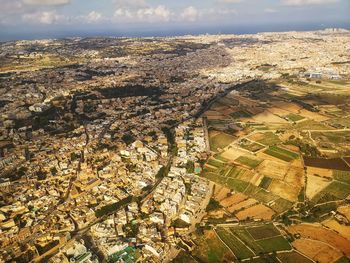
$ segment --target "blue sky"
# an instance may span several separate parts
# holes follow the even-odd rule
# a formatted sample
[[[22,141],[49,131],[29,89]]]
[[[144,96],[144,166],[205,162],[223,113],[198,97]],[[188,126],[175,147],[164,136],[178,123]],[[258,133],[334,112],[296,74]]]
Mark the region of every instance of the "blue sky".
[[[149,34],[161,35],[211,32],[242,33],[254,31],[270,31],[308,29],[335,26],[343,26],[348,27],[350,23],[350,0],[173,0],[169,1],[153,0],[0,0],[0,40],[42,37],[56,37],[79,35],[145,35]]]

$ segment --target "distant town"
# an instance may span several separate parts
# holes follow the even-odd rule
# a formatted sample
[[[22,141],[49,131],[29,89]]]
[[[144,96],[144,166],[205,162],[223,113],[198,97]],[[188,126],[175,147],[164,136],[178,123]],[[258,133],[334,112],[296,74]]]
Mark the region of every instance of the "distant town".
[[[0,46],[0,262],[271,262],[350,263],[350,31],[342,28],[308,32],[261,33],[253,35],[210,35],[155,38],[73,38],[4,42]]]

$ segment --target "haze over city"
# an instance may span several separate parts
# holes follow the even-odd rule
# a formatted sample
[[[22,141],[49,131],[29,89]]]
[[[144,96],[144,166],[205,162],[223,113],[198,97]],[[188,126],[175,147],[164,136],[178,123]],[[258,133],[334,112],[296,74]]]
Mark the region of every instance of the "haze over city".
[[[264,31],[280,31],[320,29],[327,27],[349,27],[350,2],[346,0],[213,0],[196,0],[165,1],[155,0],[21,0],[0,0],[0,40],[44,38],[50,37],[85,36],[158,36],[209,33],[254,33]]]

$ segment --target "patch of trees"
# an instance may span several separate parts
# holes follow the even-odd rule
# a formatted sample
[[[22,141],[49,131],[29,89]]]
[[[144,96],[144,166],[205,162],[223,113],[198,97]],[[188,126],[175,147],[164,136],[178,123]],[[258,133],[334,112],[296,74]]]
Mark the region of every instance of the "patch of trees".
[[[162,95],[163,93],[162,89],[159,87],[147,87],[140,85],[128,85],[124,87],[115,87],[98,89],[97,91],[106,98],[117,98],[128,97],[145,96],[158,95]]]
[[[188,160],[186,164],[186,169],[187,173],[194,173],[194,163],[195,162]]]
[[[135,140],[134,136],[130,134],[124,134],[121,139],[123,140],[126,145],[128,145],[132,144]]]
[[[291,138],[285,143],[292,145],[297,146],[304,155],[311,157],[319,157],[321,154],[318,149],[314,146],[304,142],[298,138]]]
[[[47,173],[41,169],[37,172],[36,176],[37,175],[38,180],[45,180],[47,177]]]
[[[99,218],[112,213],[131,202],[132,202],[133,198],[134,200],[133,196],[129,196],[115,203],[110,204],[102,207],[99,209],[95,211],[95,216]]]
[[[177,155],[178,151],[178,149],[175,140],[175,136],[173,130],[170,129],[166,127],[163,127],[162,130],[167,139],[168,143],[168,152],[172,153],[173,155]]]
[[[218,209],[222,208],[222,207],[219,202],[212,198],[211,198],[206,208],[206,212],[208,212]]]
[[[190,224],[189,224],[184,221],[180,219],[176,219],[176,220],[172,222],[172,226],[176,228],[185,228],[190,226]]]

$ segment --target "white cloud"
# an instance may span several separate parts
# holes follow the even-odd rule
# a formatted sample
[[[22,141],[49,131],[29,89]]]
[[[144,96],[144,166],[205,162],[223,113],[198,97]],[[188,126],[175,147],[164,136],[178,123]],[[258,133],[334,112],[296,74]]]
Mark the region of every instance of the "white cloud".
[[[70,0],[23,0],[23,3],[29,5],[62,5],[69,4],[70,2]]]
[[[170,21],[171,17],[171,11],[166,7],[162,5],[160,5],[156,7],[151,7],[135,9],[119,8],[115,11],[114,16],[115,20],[123,22],[133,23],[134,22],[146,22],[150,23],[159,22],[166,22]]]
[[[278,11],[278,10],[271,8],[265,8],[264,11],[266,13],[277,13]]]
[[[23,6],[21,1],[17,0],[9,1],[4,0],[0,0],[1,10],[5,10],[4,9],[7,11],[11,9],[22,8],[22,6]]]
[[[332,4],[338,2],[338,0],[282,0],[282,4],[284,5],[293,6],[299,6],[316,5],[321,5]]]
[[[199,15],[202,20],[203,18],[207,20],[216,21],[229,18],[238,14],[238,12],[236,9],[230,8],[211,8],[209,9],[201,10],[200,15]]]
[[[67,21],[67,19],[66,17],[62,15],[58,15],[55,11],[44,11],[42,12],[38,12],[26,14],[22,15],[22,20],[25,22],[36,24],[45,24],[47,25],[59,23],[63,23]]]
[[[161,21],[165,22],[170,20],[170,10],[167,8],[161,5],[154,8],[149,8],[139,9],[137,12],[137,18],[141,21]]]
[[[145,0],[114,0],[113,2],[119,10],[119,8],[139,8],[146,7],[147,5]]]
[[[91,11],[85,18],[87,23],[96,23],[101,21],[102,19],[102,14],[95,11]]]
[[[217,0],[218,3],[229,4],[242,2],[242,0]]]
[[[124,19],[129,20],[133,18],[134,16],[129,10],[121,8],[120,8],[115,11],[114,16],[117,19]]]
[[[185,21],[193,22],[197,20],[199,15],[199,14],[198,10],[194,7],[192,6],[188,6],[190,7],[185,8],[180,15],[180,18]]]
[[[0,14],[14,14],[22,12],[23,6],[22,2],[19,0],[14,0],[10,1],[4,0],[0,0]]]

